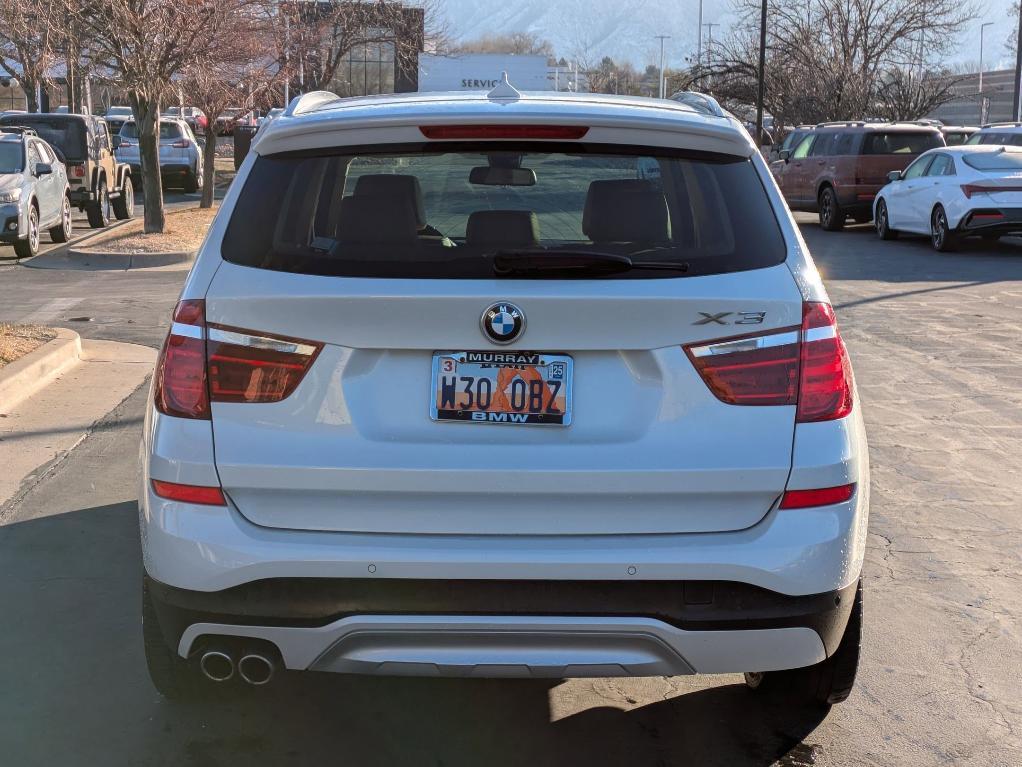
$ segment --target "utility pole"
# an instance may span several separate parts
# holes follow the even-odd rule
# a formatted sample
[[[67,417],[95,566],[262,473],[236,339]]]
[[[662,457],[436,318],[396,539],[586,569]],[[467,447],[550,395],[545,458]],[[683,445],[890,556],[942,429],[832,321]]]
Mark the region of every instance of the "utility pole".
[[[760,26],[760,41],[758,71],[758,84],[756,130],[755,140],[757,148],[760,146],[763,133],[763,124],[765,89],[766,30],[767,20],[768,0],[762,0]]]
[[[985,27],[994,25],[994,22],[981,23],[980,45],[979,70],[978,94],[979,98],[979,124],[982,125],[986,122],[985,117],[985,98],[983,90],[984,58],[984,39]]]
[[[1013,108],[1013,117],[1015,121],[1022,121],[1022,113],[1020,113],[1020,91],[1022,91],[1022,13],[1020,11],[1018,21],[1018,32],[1016,46],[1016,65],[1014,85]]]
[[[712,33],[712,29],[721,25],[718,23],[708,22],[702,25],[708,29],[708,38],[707,47],[712,46],[712,40],[713,42]]]
[[[659,96],[661,99],[666,98],[665,92],[666,88],[664,69],[664,61],[665,57],[664,48],[665,39],[670,39],[670,36],[664,35],[658,35],[654,38],[659,39],[660,43],[659,87]]]

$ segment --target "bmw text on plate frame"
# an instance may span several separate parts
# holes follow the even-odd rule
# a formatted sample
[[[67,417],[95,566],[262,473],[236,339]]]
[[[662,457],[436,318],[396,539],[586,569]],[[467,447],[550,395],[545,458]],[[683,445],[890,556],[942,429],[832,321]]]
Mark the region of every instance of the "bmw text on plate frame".
[[[447,351],[434,353],[431,383],[431,417],[438,421],[568,426],[571,421],[571,396],[573,361],[569,355],[519,351]],[[509,343],[521,335],[525,327],[525,316],[521,309],[508,302],[498,302],[488,307],[482,314],[481,327],[485,336],[496,343]]]

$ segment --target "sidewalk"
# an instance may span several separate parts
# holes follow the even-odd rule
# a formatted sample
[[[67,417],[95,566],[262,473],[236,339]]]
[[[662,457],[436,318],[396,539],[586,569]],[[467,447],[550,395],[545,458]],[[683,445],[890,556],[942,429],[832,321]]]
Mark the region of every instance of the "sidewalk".
[[[0,462],[4,469],[0,474],[0,525],[6,520],[10,506],[93,431],[97,423],[142,384],[152,371],[157,354],[154,349],[133,344],[82,339],[80,361],[68,369],[47,386],[13,407],[9,413],[0,413]],[[95,481],[103,482],[103,466],[96,466]]]

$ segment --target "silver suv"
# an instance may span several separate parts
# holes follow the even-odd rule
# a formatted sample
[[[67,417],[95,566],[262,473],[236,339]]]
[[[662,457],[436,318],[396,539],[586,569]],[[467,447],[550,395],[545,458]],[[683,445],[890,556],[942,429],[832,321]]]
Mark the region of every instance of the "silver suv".
[[[145,570],[143,628],[150,673],[159,690],[174,696],[212,684],[267,684],[278,669],[377,674],[566,677],[746,672],[749,686],[828,705],[850,694],[858,661],[869,479],[865,437],[849,359],[823,284],[760,154],[741,124],[715,105],[584,94],[519,94],[505,81],[489,94],[416,94],[358,99],[306,93],[260,132],[194,263],[157,365],[144,432],[140,509]]]
[[[49,145],[37,137],[35,130],[0,126],[0,238],[0,243],[13,244],[17,255],[22,258],[34,256],[39,252],[40,232],[47,229],[53,242],[67,242],[71,235],[71,206],[69,198],[69,186],[65,168]]]
[[[180,187],[187,193],[197,192],[202,186],[202,151],[190,127],[181,119],[161,117],[159,121],[159,159],[162,181],[165,187]],[[137,124],[130,119],[121,127],[116,153],[118,161],[129,164],[133,177],[140,178],[141,172]]]

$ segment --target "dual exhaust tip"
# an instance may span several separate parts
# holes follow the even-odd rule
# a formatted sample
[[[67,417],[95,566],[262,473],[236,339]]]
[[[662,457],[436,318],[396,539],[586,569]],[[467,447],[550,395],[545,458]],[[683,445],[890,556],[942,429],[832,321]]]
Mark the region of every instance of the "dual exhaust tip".
[[[276,672],[276,664],[269,656],[256,652],[246,653],[236,662],[230,653],[223,649],[211,649],[204,651],[199,660],[199,666],[202,673],[209,680],[220,683],[230,681],[236,674],[245,682],[254,686],[262,686],[270,682]]]

